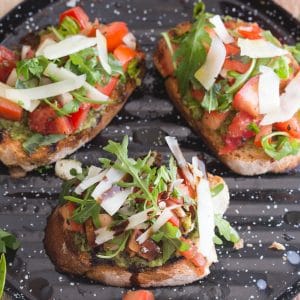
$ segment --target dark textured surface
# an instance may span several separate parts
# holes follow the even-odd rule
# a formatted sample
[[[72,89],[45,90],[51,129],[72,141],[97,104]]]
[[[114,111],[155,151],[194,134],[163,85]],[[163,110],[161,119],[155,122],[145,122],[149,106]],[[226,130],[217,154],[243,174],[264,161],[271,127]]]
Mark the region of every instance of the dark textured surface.
[[[96,163],[98,157],[103,155],[102,146],[110,139],[119,140],[127,133],[132,139],[130,153],[135,156],[144,154],[151,148],[166,153],[167,149],[164,143],[164,135],[174,135],[178,137],[187,158],[198,152],[203,151],[208,163],[208,169],[213,173],[223,175],[230,186],[232,197],[231,205],[227,213],[228,219],[236,226],[245,242],[245,248],[239,251],[235,251],[229,247],[219,247],[220,262],[212,268],[212,272],[205,280],[184,287],[153,289],[157,299],[272,299],[280,297],[290,300],[291,296],[287,291],[295,288],[300,276],[300,265],[289,263],[299,254],[300,236],[299,228],[300,216],[299,202],[300,198],[299,169],[283,175],[269,175],[251,178],[234,175],[218,162],[178,115],[166,96],[162,81],[154,70],[151,61],[151,55],[160,32],[184,20],[188,20],[191,14],[192,1],[175,0],[79,1],[93,17],[98,16],[101,21],[126,20],[134,31],[148,55],[148,63],[149,71],[142,87],[133,95],[123,111],[103,133],[74,156],[87,164]],[[6,228],[16,234],[22,243],[22,247],[11,260],[8,270],[8,290],[21,292],[29,299],[99,299],[104,300],[121,298],[124,289],[106,287],[57,273],[45,253],[42,241],[47,217],[56,204],[61,182],[49,171],[45,177],[35,172],[29,174],[27,178],[19,180],[10,179],[5,168],[0,166],[0,228]],[[286,13],[268,1],[219,1],[206,0],[209,11],[241,17],[257,21],[266,28],[272,29],[283,41],[293,43],[299,35],[299,24]],[[30,0],[17,8],[0,22],[0,39],[6,45],[15,46],[20,38],[30,30],[36,30],[57,21],[58,13],[66,8],[65,1],[42,1]],[[275,251],[267,248],[274,241],[282,242],[286,247],[286,251]],[[259,290],[263,286],[266,281],[267,289]],[[15,298],[21,297],[15,293]]]

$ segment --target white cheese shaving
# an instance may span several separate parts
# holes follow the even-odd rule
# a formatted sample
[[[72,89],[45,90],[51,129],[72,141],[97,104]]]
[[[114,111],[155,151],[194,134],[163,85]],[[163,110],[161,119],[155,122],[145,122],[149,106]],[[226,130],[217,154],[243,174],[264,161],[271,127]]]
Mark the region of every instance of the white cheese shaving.
[[[39,46],[35,54],[36,57],[41,56],[45,48],[48,46],[56,44],[56,43],[53,39],[49,38],[46,38]]]
[[[284,122],[290,120],[297,112],[300,108],[300,71],[295,78],[289,83],[285,90],[285,93],[281,95],[280,100],[280,107],[277,109],[265,115],[263,119],[259,125],[270,125],[274,123],[280,122]]]
[[[114,237],[114,232],[109,230],[108,229],[107,227],[104,227],[100,228],[95,231],[96,237],[95,243],[98,245],[100,245],[108,241],[113,239]]]
[[[124,36],[122,40],[124,44],[128,46],[130,48],[134,50],[136,49],[136,39],[134,35],[130,32],[128,33]]]
[[[222,69],[222,67],[225,61],[226,55],[226,49],[222,41],[217,37],[212,37],[211,45],[207,55],[206,60],[203,65],[199,68],[195,74],[195,78],[201,83],[206,90],[210,90],[216,80]]]
[[[14,68],[11,72],[6,82],[6,84],[12,87],[15,87],[17,80],[17,75],[16,68]]]
[[[107,45],[107,41],[104,35],[98,30],[96,30],[96,33],[97,47],[99,59],[104,70],[109,74],[111,74],[112,71],[110,66],[108,63],[108,54]]]
[[[51,60],[58,59],[78,52],[96,45],[98,39],[94,38],[89,38],[85,36],[81,35],[74,35],[69,37],[68,37],[63,40],[59,42],[45,47],[40,51],[40,55],[42,55]]]
[[[132,192],[132,188],[128,188],[123,190],[122,190],[115,193],[111,196],[103,200],[100,205],[109,215],[113,216],[120,208],[125,202],[128,197]]]
[[[100,199],[103,193],[107,191],[111,188],[113,184],[119,181],[123,178],[125,174],[122,172],[114,168],[110,168],[107,173],[106,176],[106,178],[99,183],[93,192],[91,196],[96,200]]]
[[[129,222],[125,230],[129,230],[134,229],[139,225],[143,223],[149,219],[149,218],[148,214],[154,210],[151,208],[150,208],[143,211],[129,217],[128,220]]]
[[[50,63],[47,67],[44,72],[45,75],[54,79],[57,81],[76,78],[78,76],[77,75],[66,69],[62,67],[60,68],[55,64],[54,63]],[[85,81],[83,84],[83,86],[86,90],[88,94],[88,97],[94,100],[104,101],[108,100],[108,96],[105,95]]]
[[[260,66],[260,70],[261,74],[259,77],[258,89],[259,99],[259,110],[260,114],[265,114],[277,109],[280,107],[280,80],[276,73],[272,70],[274,69],[264,66]]]
[[[76,176],[71,175],[71,173],[70,173],[72,169],[76,170],[77,173],[80,174],[82,173],[82,165],[80,161],[69,159],[64,159],[57,161],[55,165],[55,172],[56,176],[64,180],[69,180],[74,178]]]
[[[258,39],[254,40],[239,38],[238,41],[238,46],[240,47],[241,51],[241,56],[247,56],[251,58],[269,58],[273,57],[282,56],[287,54],[290,53],[286,50],[278,47],[273,44],[272,43],[262,39]]]
[[[21,58],[22,60],[26,59],[28,54],[31,50],[31,47],[28,45],[23,45],[22,47],[21,54]]]
[[[232,43],[234,42],[234,38],[230,35],[223,22],[220,16],[219,15],[215,15],[215,16],[209,19],[210,23],[214,25],[214,30],[220,39],[226,44]]]

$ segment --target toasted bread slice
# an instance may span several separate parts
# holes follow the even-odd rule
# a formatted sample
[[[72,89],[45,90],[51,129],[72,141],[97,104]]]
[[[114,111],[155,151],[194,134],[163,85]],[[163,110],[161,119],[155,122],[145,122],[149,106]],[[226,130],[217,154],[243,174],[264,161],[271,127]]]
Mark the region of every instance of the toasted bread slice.
[[[26,175],[26,173],[38,167],[50,164],[71,154],[98,135],[111,121],[122,108],[131,94],[132,94],[136,87],[136,80],[128,80],[125,86],[122,86],[114,91],[111,96],[112,99],[116,99],[119,103],[107,106],[103,114],[95,127],[89,128],[75,134],[70,135],[55,144],[49,146],[39,147],[34,153],[30,154],[25,152],[20,141],[12,139],[7,131],[0,131],[0,160],[9,167],[12,176],[19,177]],[[142,79],[144,72],[144,66],[142,61],[141,66],[142,71],[139,75],[140,79]]]
[[[186,259],[181,257],[174,261],[166,264],[160,267],[137,269],[133,271],[129,269],[119,267],[111,261],[96,263],[92,255],[88,252],[79,251],[74,241],[74,233],[64,228],[64,219],[61,212],[61,206],[58,206],[49,217],[45,233],[44,243],[46,252],[56,267],[58,271],[87,278],[109,285],[123,287],[137,286],[144,287],[175,286],[191,283],[200,279],[209,274],[209,267],[212,263],[208,262],[204,270],[196,267]],[[209,175],[210,184],[213,186],[223,183],[225,188],[214,198],[215,213],[219,213],[223,214],[229,203],[229,194],[227,186],[221,177]]]
[[[249,176],[262,174],[270,172],[275,173],[282,173],[294,168],[300,164],[300,154],[287,156],[282,159],[277,161],[266,155],[263,149],[250,144],[246,144],[240,148],[235,150],[228,154],[220,155],[219,152],[223,145],[221,136],[215,131],[205,127],[201,121],[193,119],[189,110],[184,104],[179,92],[177,80],[173,75],[171,57],[166,43],[164,39],[161,39],[154,54],[154,63],[158,71],[165,79],[165,84],[169,97],[185,119],[194,130],[212,150],[219,159],[233,171],[236,173]],[[171,35],[175,34],[182,35],[190,28],[191,24],[187,23],[182,23],[168,33]]]

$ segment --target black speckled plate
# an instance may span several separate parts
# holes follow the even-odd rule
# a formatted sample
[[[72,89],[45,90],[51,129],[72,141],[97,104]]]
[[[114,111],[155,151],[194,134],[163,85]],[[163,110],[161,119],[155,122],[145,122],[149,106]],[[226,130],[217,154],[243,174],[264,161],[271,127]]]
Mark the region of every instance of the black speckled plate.
[[[153,68],[151,57],[156,42],[161,32],[174,25],[191,17],[192,1],[184,0],[103,0],[93,1],[84,0],[76,2],[85,8],[92,17],[99,17],[101,21],[125,20],[134,31],[147,54],[148,73],[143,85],[131,98],[122,112],[102,134],[73,156],[87,164],[96,163],[98,158],[103,154],[102,147],[110,139],[119,140],[127,133],[132,139],[130,154],[137,156],[145,153],[151,148],[166,153],[167,149],[164,142],[164,135],[174,135],[179,138],[187,158],[200,151],[204,151],[210,172],[223,175],[230,186],[232,202],[227,214],[228,219],[236,226],[245,242],[244,250],[236,251],[229,247],[222,247],[218,249],[220,261],[212,268],[212,272],[206,279],[188,286],[154,289],[156,299],[288,299],[299,289],[300,261],[299,253],[300,237],[299,227],[300,215],[299,203],[300,197],[300,169],[281,175],[269,175],[251,178],[234,175],[215,159],[187,125],[178,115],[165,93],[162,80]],[[44,300],[49,299],[120,299],[124,289],[104,286],[57,273],[45,253],[42,242],[47,217],[56,204],[61,181],[53,176],[51,171],[45,176],[32,172],[25,179],[15,180],[8,177],[5,167],[0,167],[0,228],[6,228],[15,233],[22,242],[22,246],[14,256],[10,257],[8,272],[8,290],[14,293],[14,298],[23,298]],[[209,11],[236,16],[258,22],[263,26],[270,29],[286,43],[294,43],[299,36],[299,23],[270,1],[214,0],[205,0]],[[9,46],[16,46],[20,38],[31,30],[38,30],[49,24],[57,22],[58,14],[66,9],[66,1],[30,0],[19,6],[0,21],[0,41]],[[285,245],[286,251],[275,251],[268,248],[274,240]]]

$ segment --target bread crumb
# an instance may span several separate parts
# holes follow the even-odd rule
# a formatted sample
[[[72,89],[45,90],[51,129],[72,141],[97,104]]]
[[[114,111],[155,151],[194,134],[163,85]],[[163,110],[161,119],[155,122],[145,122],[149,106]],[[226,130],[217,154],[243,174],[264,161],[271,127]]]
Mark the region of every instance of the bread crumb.
[[[273,249],[275,250],[282,251],[286,250],[285,246],[282,244],[277,242],[273,242],[269,247],[269,249]]]
[[[236,250],[238,250],[244,248],[244,241],[245,240],[241,239],[237,242],[233,244],[235,245],[232,247]]]

